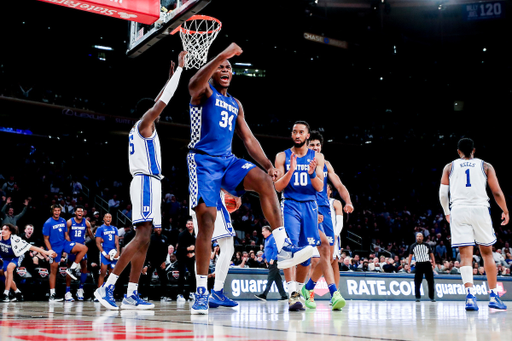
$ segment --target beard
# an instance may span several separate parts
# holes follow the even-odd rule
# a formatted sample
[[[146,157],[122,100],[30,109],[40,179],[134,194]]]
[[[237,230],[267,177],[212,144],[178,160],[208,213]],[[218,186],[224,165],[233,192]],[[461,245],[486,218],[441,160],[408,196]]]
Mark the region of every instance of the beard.
[[[304,146],[304,145],[307,141],[305,140],[301,142],[295,142],[295,140],[293,140],[294,146],[296,148],[300,148]]]

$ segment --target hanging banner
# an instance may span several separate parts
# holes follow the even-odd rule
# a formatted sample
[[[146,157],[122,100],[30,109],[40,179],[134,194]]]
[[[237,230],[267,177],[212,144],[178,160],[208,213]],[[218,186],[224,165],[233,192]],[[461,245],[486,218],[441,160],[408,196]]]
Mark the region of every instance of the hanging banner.
[[[148,25],[152,24],[160,18],[160,0],[78,0],[38,0],[45,2],[76,9],[88,12],[126,20],[133,21]]]

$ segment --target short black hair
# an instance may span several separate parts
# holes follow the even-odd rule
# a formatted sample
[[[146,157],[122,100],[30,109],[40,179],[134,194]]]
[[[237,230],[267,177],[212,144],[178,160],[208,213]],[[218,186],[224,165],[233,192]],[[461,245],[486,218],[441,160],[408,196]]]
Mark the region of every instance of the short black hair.
[[[304,121],[298,120],[300,121],[296,121],[294,124],[294,125],[301,124],[306,126],[308,130],[308,133],[311,132],[310,125],[305,121]]]
[[[458,149],[463,153],[465,157],[470,157],[471,154],[474,148],[474,142],[472,139],[468,138],[463,138],[458,141]]]
[[[310,136],[309,141],[314,140],[319,140],[322,147],[324,143],[324,140],[323,135],[319,132],[320,131],[314,130],[310,132]]]

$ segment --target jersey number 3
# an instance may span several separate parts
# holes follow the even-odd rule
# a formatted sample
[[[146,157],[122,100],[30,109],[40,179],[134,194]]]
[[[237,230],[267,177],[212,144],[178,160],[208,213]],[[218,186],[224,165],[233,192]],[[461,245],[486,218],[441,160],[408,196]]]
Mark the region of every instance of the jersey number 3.
[[[222,111],[221,114],[222,115],[221,120],[219,123],[219,126],[223,128],[225,128],[229,126],[229,130],[232,131],[232,123],[235,116],[236,115],[228,115],[230,114],[226,111]]]

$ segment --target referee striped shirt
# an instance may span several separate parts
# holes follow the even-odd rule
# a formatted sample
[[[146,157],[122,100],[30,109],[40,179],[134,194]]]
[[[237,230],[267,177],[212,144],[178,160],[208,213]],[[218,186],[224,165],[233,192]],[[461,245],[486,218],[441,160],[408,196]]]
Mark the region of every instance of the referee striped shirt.
[[[433,251],[432,247],[428,244],[422,243],[416,243],[412,244],[410,249],[413,254],[414,254],[415,260],[418,263],[426,262],[430,262],[430,254],[434,252]]]

